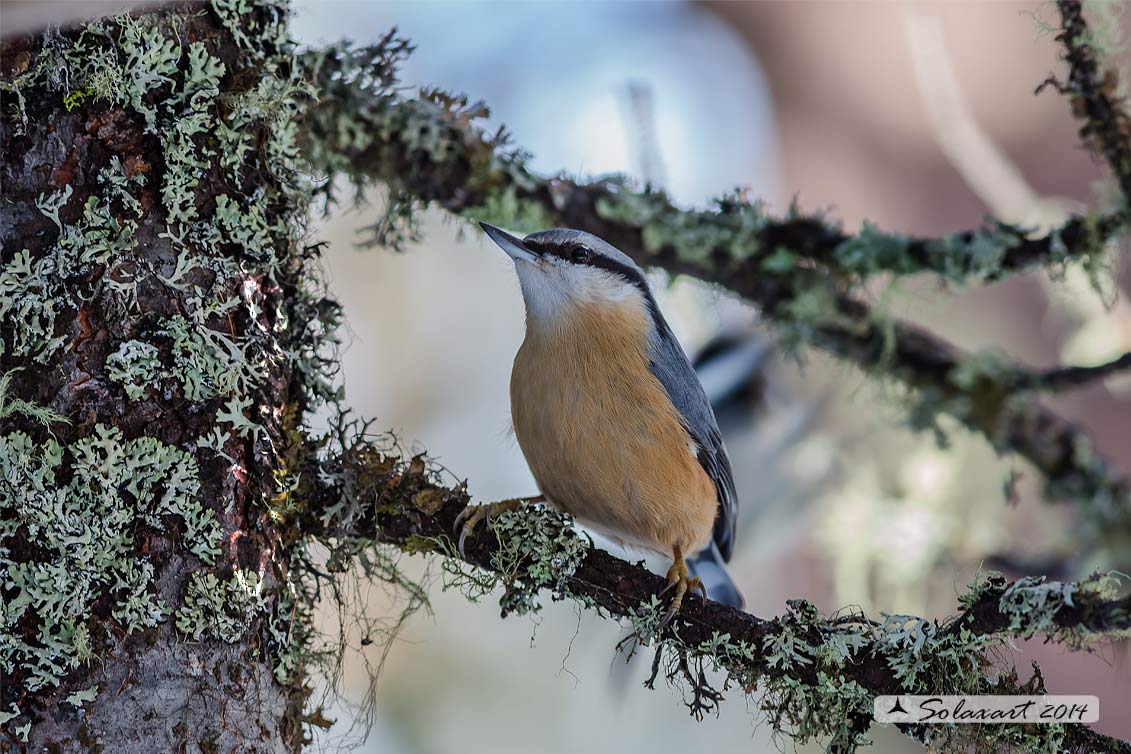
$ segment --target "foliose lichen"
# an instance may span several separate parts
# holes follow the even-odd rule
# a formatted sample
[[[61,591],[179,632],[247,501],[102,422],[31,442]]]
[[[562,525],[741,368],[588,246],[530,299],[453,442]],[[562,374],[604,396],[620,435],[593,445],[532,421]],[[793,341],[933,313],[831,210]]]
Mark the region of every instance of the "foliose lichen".
[[[51,438],[42,443],[19,431],[0,436],[0,571],[5,573],[11,598],[4,601],[0,629],[0,670],[10,677],[18,673],[28,693],[57,685],[68,672],[91,658],[90,643],[110,628],[94,616],[94,606],[109,604],[114,621],[130,632],[156,626],[169,615],[169,607],[156,595],[152,564],[136,556],[146,532],[168,532],[170,522],[178,522],[184,547],[207,563],[217,555],[221,530],[214,512],[200,504],[199,468],[193,456],[148,436],[127,441],[116,427],[98,424],[89,435],[65,447]],[[36,627],[30,634],[23,627]]]
[[[0,355],[9,363],[54,365],[96,326],[83,311],[125,316],[129,330],[111,332],[104,363],[84,367],[131,404],[150,402],[216,420],[200,437],[182,437],[175,445],[103,422],[69,431],[67,443],[40,436],[66,425],[67,418],[10,390],[13,369],[0,382],[0,568],[6,578],[0,633],[0,671],[22,689],[14,700],[6,683],[1,725],[21,737],[30,729],[24,695],[48,695],[98,652],[108,637],[145,631],[170,620],[192,638],[235,640],[245,618],[267,626],[278,667],[292,680],[312,633],[288,621],[314,619],[305,607],[313,597],[286,581],[302,574],[281,569],[282,588],[294,603],[281,618],[277,587],[248,598],[244,574],[222,579],[208,568],[221,552],[219,513],[230,501],[202,493],[204,463],[222,464],[229,474],[246,462],[235,436],[257,445],[268,440],[269,413],[257,411],[269,366],[293,370],[304,412],[336,397],[334,348],[339,309],[326,299],[309,251],[300,243],[313,181],[297,147],[296,114],[311,101],[312,90],[298,67],[285,65],[295,47],[286,36],[286,9],[269,2],[234,2],[186,12],[173,10],[95,21],[72,33],[47,32],[26,66],[3,83],[4,126],[25,134],[41,126],[28,115],[56,103],[78,129],[110,144],[77,173],[59,170],[54,188],[39,195],[34,207],[55,234],[37,234],[47,242],[4,255],[0,270]],[[199,558],[203,566],[185,586],[180,607],[160,596],[155,587],[161,565],[145,553],[150,536],[171,537],[188,558]],[[185,33],[192,16],[210,13],[234,31],[258,75],[248,86],[230,80],[215,38]],[[147,310],[163,286],[179,308]],[[65,698],[73,704],[92,702],[94,691],[78,688]],[[289,290],[284,307],[270,302],[284,284]],[[33,437],[26,422],[42,427]]]
[[[573,575],[592,545],[572,528],[572,519],[543,506],[528,506],[524,509],[502,514],[491,523],[500,546],[492,553],[492,564],[501,576],[504,592],[501,602],[502,614],[525,614],[539,610],[538,595],[544,589],[549,590],[554,599],[560,599],[568,594],[566,582]]]
[[[192,574],[184,591],[182,606],[175,612],[175,623],[178,630],[190,639],[214,638],[229,643],[238,642],[252,626],[255,619],[265,610],[266,602],[258,575],[252,571],[236,570],[231,577],[223,580],[212,572],[197,572]]]

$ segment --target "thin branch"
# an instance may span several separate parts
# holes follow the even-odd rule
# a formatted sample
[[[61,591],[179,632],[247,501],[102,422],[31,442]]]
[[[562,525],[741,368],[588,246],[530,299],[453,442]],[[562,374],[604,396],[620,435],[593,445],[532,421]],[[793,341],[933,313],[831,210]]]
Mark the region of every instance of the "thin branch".
[[[1030,389],[1058,391],[1085,386],[1098,380],[1105,379],[1123,371],[1131,371],[1131,351],[1108,362],[1093,366],[1069,366],[1053,368],[1022,377],[1019,387],[1023,389]]]
[[[1064,46],[1064,59],[1068,65],[1068,74],[1066,83],[1051,76],[1037,88],[1038,93],[1047,86],[1052,86],[1063,94],[1070,95],[1074,115],[1081,121],[1080,136],[1086,145],[1103,155],[1119,184],[1126,204],[1131,208],[1131,116],[1127,112],[1123,98],[1118,97],[1119,75],[1115,68],[1104,68],[1100,62],[1100,55],[1092,44],[1093,34],[1088,27],[1080,0],[1056,0],[1062,23],[1062,28],[1056,39]]]
[[[1028,267],[1092,258],[1122,221],[1118,214],[1074,218],[1042,238],[1028,238],[1021,229],[1001,224],[936,239],[910,239],[866,227],[853,237],[819,217],[768,218],[759,204],[738,196],[721,199],[714,210],[681,210],[663,192],[632,190],[622,179],[581,183],[563,178],[541,178],[526,170],[524,153],[510,146],[504,131],[488,134],[479,127],[487,107],[432,90],[407,99],[395,85],[396,63],[411,51],[391,33],[379,45],[354,51],[344,47],[306,55],[304,65],[322,93],[318,104],[304,116],[310,139],[303,151],[317,169],[350,176],[359,186],[379,181],[389,185],[392,203],[380,236],[396,241],[396,218],[412,218],[411,205],[434,202],[457,214],[530,229],[559,225],[583,229],[608,240],[641,262],[722,285],[758,305],[766,316],[793,334],[882,377],[890,377],[916,391],[916,421],[932,425],[937,414],[950,414],[1002,451],[1019,453],[1044,476],[1049,498],[1083,501],[1098,531],[1131,530],[1131,483],[1095,454],[1088,434],[1016,390],[1022,385],[1068,386],[1063,380],[1041,381],[1041,374],[1018,365],[969,355],[930,332],[879,313],[850,293],[862,274],[882,270],[911,273],[930,269],[955,279],[994,279]]]
[[[659,630],[653,618],[664,612],[660,596],[667,583],[659,576],[593,547],[569,529],[569,520],[543,508],[527,509],[497,520],[494,530],[483,525],[460,556],[450,542],[457,516],[470,501],[465,488],[438,485],[417,458],[408,466],[361,443],[331,461],[311,464],[306,473],[309,509],[299,528],[306,537],[374,539],[414,552],[433,551],[498,575],[503,590],[504,615],[515,603],[510,592],[551,590],[555,599],[570,598],[604,615],[631,622],[639,639],[675,651],[684,663],[690,658],[707,659],[726,670],[732,682],[749,692],[759,683],[764,691],[801,684],[813,693],[831,694],[826,703],[851,696],[854,688],[867,693],[845,715],[871,715],[871,696],[882,694],[933,693],[1019,693],[1015,676],[989,674],[992,656],[1008,647],[1006,640],[1044,634],[1081,648],[1088,639],[1131,628],[1131,596],[1110,600],[1100,579],[1070,585],[1031,578],[1009,583],[997,576],[984,579],[961,598],[965,608],[956,617],[943,623],[900,615],[880,623],[856,614],[822,619],[808,602],[792,601],[789,613],[767,621],[718,603],[691,597],[671,624]],[[1082,726],[1070,725],[1065,732],[1067,749],[1131,753],[1131,744],[1094,734]],[[922,741],[940,732],[920,729],[906,731]],[[538,548],[522,550],[522,542],[539,541]],[[1040,693],[1042,689],[1026,688],[1026,693]]]

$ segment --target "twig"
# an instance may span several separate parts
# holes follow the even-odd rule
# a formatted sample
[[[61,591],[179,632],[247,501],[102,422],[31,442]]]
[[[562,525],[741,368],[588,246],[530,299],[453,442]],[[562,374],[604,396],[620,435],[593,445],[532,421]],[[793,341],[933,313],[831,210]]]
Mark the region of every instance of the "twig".
[[[720,199],[718,210],[694,211],[678,209],[662,191],[635,191],[620,178],[583,183],[560,176],[545,179],[527,170],[525,153],[510,146],[506,131],[486,132],[479,125],[488,112],[486,105],[430,90],[406,99],[395,85],[395,70],[389,70],[388,49],[400,41],[390,36],[377,46],[352,50],[345,46],[307,54],[302,62],[323,96],[304,118],[310,130],[306,153],[318,169],[344,173],[362,184],[378,179],[424,203],[435,202],[455,214],[487,213],[493,204],[510,202],[514,220],[538,218],[588,230],[622,227],[627,231],[678,229],[674,243],[664,243],[660,233],[650,233],[651,242],[634,244],[641,258],[672,256],[736,268],[742,273],[765,274],[784,249],[838,277],[864,277],[883,272],[900,275],[934,273],[956,281],[994,281],[1034,267],[1092,258],[1128,220],[1121,211],[1075,216],[1045,235],[1031,238],[1028,229],[991,220],[983,227],[931,239],[884,232],[870,225],[858,234],[845,233],[838,224],[818,214],[802,215],[792,208],[782,219],[769,215],[762,204],[737,195]],[[401,128],[411,126],[413,138],[407,139]]]
[[[1026,375],[1019,386],[1023,389],[1058,391],[1084,386],[1122,371],[1131,370],[1131,351],[1108,362],[1093,366],[1067,366],[1054,368]]]
[[[1083,15],[1082,3],[1078,0],[1057,0],[1057,5],[1062,21],[1062,28],[1056,39],[1064,46],[1064,59],[1068,65],[1067,82],[1062,82],[1051,76],[1036,89],[1038,93],[1047,86],[1052,86],[1063,94],[1070,95],[1074,115],[1083,122],[1079,133],[1084,143],[1105,157],[1120,187],[1127,207],[1131,209],[1131,117],[1125,108],[1125,102],[1116,95],[1119,83],[1119,75],[1117,69],[1101,67],[1098,54],[1091,43],[1092,34]]]

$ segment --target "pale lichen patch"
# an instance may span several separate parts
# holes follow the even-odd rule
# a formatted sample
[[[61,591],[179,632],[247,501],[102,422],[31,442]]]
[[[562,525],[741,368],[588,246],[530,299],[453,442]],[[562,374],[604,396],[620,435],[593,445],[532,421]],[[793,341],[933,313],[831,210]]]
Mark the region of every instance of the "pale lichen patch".
[[[237,570],[230,578],[221,580],[215,573],[193,572],[185,589],[182,606],[176,611],[175,618],[177,629],[193,640],[213,638],[230,643],[238,642],[251,627],[256,619],[265,608],[266,603],[258,576],[252,571]]]
[[[38,443],[21,431],[0,436],[0,567],[6,574],[10,596],[0,612],[0,667],[6,675],[20,670],[29,692],[59,684],[66,673],[90,659],[89,637],[100,632],[91,611],[96,604],[110,602],[114,619],[131,632],[158,625],[168,615],[168,608],[156,594],[152,564],[136,555],[144,531],[168,532],[170,523],[177,522],[184,546],[206,562],[218,553],[220,529],[214,513],[201,505],[199,471],[194,457],[148,436],[127,441],[116,428],[97,424],[91,434],[66,447],[53,440]],[[30,621],[39,627],[33,636],[17,630]],[[12,548],[19,539],[30,543],[17,551]]]

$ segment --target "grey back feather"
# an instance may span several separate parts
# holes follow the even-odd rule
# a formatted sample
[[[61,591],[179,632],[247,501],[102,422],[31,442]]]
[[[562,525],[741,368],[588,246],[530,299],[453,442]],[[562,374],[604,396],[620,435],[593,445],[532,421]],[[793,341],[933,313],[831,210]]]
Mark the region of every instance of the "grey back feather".
[[[729,561],[733,550],[735,525],[737,517],[737,497],[731,467],[713,411],[698,378],[681,347],[657,308],[653,307],[653,318],[656,325],[651,344],[651,370],[663,385],[697,446],[697,458],[717,488],[719,507],[714,526],[713,539],[725,561]]]

